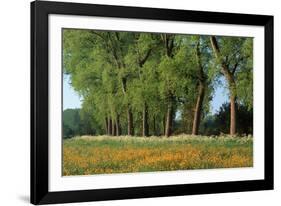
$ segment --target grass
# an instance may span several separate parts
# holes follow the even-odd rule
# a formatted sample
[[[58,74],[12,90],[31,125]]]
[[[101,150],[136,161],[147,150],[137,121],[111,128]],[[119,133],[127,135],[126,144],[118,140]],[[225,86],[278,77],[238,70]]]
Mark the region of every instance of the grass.
[[[141,137],[133,137],[123,136],[119,137],[101,136],[85,136],[68,139],[63,141],[63,176],[76,175],[85,175],[111,173],[123,173],[157,171],[185,170],[192,169],[230,168],[245,167],[253,167],[253,137],[203,137],[205,136],[196,137],[188,135],[180,135],[168,138],[162,137],[151,137],[147,138]]]

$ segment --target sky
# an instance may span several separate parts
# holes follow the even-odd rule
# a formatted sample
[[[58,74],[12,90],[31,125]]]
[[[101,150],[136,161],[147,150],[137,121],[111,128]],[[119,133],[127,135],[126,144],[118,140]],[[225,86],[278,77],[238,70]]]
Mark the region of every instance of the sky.
[[[64,110],[70,108],[81,108],[82,103],[82,99],[79,96],[77,92],[76,93],[70,84],[69,85],[70,80],[68,75],[64,75],[63,82],[63,108]],[[214,94],[214,96],[211,103],[211,113],[214,114],[217,112],[222,104],[228,101],[227,92],[225,88],[221,86],[218,86],[215,91]],[[224,81],[224,79],[221,79],[221,81]]]
[[[216,87],[213,98],[211,102],[211,113],[214,114],[217,112],[223,103],[228,102],[228,98],[226,89],[222,86],[217,86],[219,87]]]
[[[70,84],[70,80],[69,75],[65,75],[64,73],[63,78],[63,110],[70,108],[81,108],[82,103],[82,99],[81,99],[76,91],[75,92],[73,88]]]

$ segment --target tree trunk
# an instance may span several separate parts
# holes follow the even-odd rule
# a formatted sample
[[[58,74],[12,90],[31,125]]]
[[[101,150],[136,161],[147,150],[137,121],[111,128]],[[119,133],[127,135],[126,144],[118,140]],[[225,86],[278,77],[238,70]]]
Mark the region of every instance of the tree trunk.
[[[122,135],[121,134],[120,127],[120,119],[119,115],[117,115],[116,120],[116,136]]]
[[[128,126],[128,135],[130,136],[134,135],[133,119],[133,115],[130,107],[128,106],[127,112]]]
[[[154,114],[153,119],[153,128],[154,136],[157,136],[156,125],[156,119]]]
[[[112,119],[110,118],[108,118],[108,135],[112,135]]]
[[[163,135],[165,135],[166,127],[166,115],[164,115],[163,120]]]
[[[198,133],[200,125],[202,108],[204,98],[205,94],[205,76],[203,67],[201,59],[200,42],[200,38],[197,43],[196,50],[196,56],[198,67],[198,77],[199,83],[198,90],[198,94],[195,108],[193,120],[192,133],[194,135],[198,135]]]
[[[227,80],[230,94],[230,117],[230,135],[235,135],[236,133],[236,100],[237,96],[236,91],[236,83],[234,77],[234,73],[231,73],[227,65],[222,60],[219,47],[216,39],[213,35],[212,37],[210,37],[211,42],[216,58],[219,59],[222,66],[222,72]]]
[[[107,135],[109,135],[108,126],[108,117],[106,117],[105,120],[105,131]]]
[[[230,135],[235,135],[236,133],[236,95],[231,95],[230,100],[230,111],[231,109],[230,113],[231,117],[230,122]]]
[[[143,109],[143,119],[142,130],[143,128],[142,132],[142,136],[149,136],[149,132],[148,117],[148,108],[146,103],[145,102]]]
[[[235,135],[236,133],[236,101],[237,97],[236,90],[236,83],[234,79],[234,75],[226,70],[225,68],[224,71],[224,75],[226,78],[228,82],[228,85],[230,93],[230,135]]]
[[[134,135],[133,119],[133,116],[130,104],[128,102],[127,109],[127,124],[128,122],[127,127],[128,127],[127,131],[129,136]],[[127,93],[127,80],[126,78],[122,78],[122,91],[125,97],[126,97]]]
[[[116,123],[113,119],[112,121],[112,135],[115,136],[116,134]]]
[[[173,122],[172,117],[173,117],[172,112],[173,112],[172,109],[172,103],[169,103],[166,116],[165,132],[165,136],[168,137],[171,135],[172,131],[172,120]]]
[[[205,92],[205,87],[203,83],[201,81],[198,88],[198,95],[195,109],[194,114],[193,124],[192,131],[192,135],[198,135],[199,128],[201,119],[201,114],[202,108]]]

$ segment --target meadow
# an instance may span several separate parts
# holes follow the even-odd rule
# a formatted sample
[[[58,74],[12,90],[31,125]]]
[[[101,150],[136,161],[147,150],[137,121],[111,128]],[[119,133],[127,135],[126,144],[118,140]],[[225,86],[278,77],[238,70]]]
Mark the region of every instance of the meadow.
[[[139,137],[121,136],[117,137],[107,136],[85,136],[68,139],[63,140],[63,176],[100,174],[113,173],[126,173],[141,172],[164,171],[178,170],[201,169],[224,168],[253,167],[253,140],[252,136],[244,137],[216,136],[214,137],[182,135],[172,136],[168,138],[164,137]]]

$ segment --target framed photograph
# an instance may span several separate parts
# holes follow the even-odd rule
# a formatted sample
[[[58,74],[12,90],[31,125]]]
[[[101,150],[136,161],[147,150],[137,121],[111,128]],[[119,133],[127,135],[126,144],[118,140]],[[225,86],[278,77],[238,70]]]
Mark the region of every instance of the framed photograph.
[[[273,16],[146,8],[55,2],[33,1],[31,5],[31,204],[43,204],[153,197],[233,192],[273,189]]]

